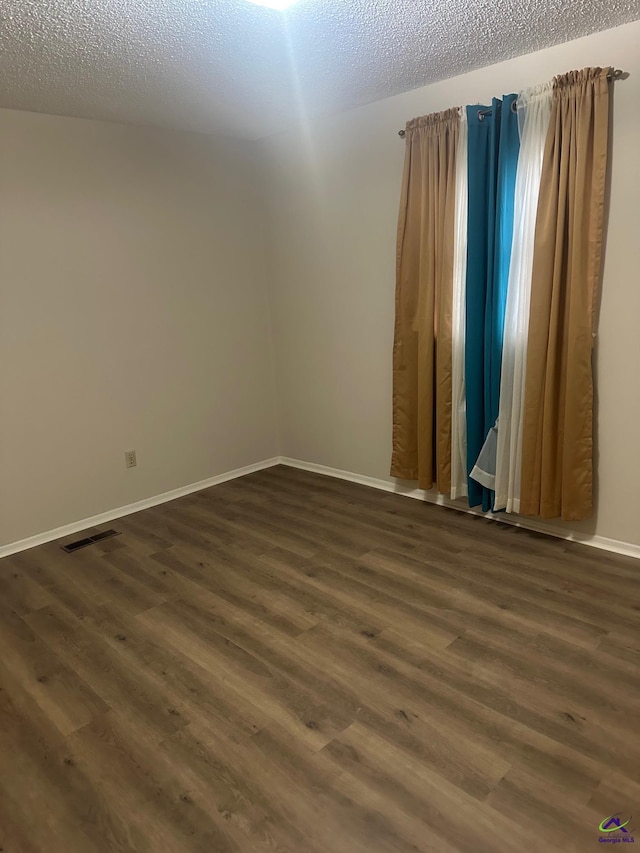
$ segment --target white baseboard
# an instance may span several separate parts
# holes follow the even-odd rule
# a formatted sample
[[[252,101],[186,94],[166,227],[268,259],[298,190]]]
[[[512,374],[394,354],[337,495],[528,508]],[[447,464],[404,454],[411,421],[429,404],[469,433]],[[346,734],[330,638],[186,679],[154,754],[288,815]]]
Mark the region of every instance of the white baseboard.
[[[280,457],[276,457],[246,466],[154,496],[89,517],[0,547],[0,558],[8,556],[76,533],[152,507],[225,482],[258,471],[280,464]]]
[[[469,514],[486,517],[498,523],[511,525],[623,555],[640,558],[640,545],[595,535],[582,534],[574,531],[569,531],[527,518],[509,516],[505,514],[496,515],[471,509],[440,495],[388,481],[287,457],[274,457],[154,496],[23,539],[0,547],[0,558],[5,557],[47,543],[184,496],[279,464],[348,481],[457,510]]]
[[[457,510],[465,513],[488,518],[498,523],[507,524],[565,540],[575,542],[619,554],[640,559],[640,545],[634,544],[597,535],[585,534],[556,527],[550,524],[519,516],[514,517],[504,513],[497,514],[487,513],[466,507],[461,503],[448,499],[442,495],[388,481],[286,457],[281,457],[279,462],[283,465],[348,481]]]

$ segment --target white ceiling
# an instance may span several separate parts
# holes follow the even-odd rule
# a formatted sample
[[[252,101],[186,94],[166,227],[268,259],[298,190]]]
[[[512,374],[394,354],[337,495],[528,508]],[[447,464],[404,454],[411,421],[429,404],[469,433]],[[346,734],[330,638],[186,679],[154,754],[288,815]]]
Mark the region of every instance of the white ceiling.
[[[256,139],[284,129],[299,116],[301,103],[308,115],[333,112],[398,93],[476,68],[640,18],[640,0],[355,0],[302,0],[285,13],[253,5],[244,0],[0,0],[0,106],[59,114],[191,128]]]

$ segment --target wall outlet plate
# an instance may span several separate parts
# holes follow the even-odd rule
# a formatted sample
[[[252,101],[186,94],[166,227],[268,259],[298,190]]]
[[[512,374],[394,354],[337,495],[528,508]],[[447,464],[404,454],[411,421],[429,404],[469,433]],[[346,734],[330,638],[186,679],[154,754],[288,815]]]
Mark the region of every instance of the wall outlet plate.
[[[136,467],[137,464],[136,453],[135,449],[130,451],[125,451],[125,456],[126,468]]]

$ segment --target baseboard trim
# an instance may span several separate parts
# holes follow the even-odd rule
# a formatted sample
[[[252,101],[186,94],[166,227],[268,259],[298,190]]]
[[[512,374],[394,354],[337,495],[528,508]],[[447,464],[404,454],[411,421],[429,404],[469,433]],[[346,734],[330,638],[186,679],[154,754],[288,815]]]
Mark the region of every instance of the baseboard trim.
[[[0,547],[0,558],[8,556],[79,532],[114,520],[176,499],[207,488],[280,464],[280,456],[269,459],[226,472],[188,485],[92,516]]]
[[[640,559],[640,545],[596,535],[583,534],[573,531],[566,531],[545,523],[522,517],[511,518],[505,514],[496,515],[468,508],[443,496],[427,492],[416,488],[406,487],[401,484],[388,481],[287,457],[281,457],[279,464],[348,481],[457,510],[464,513],[487,518],[499,524],[507,524],[540,533],[622,555]]]
[[[389,481],[287,457],[274,457],[194,483],[86,518],[0,547],[0,558],[26,550],[141,511],[211,487],[279,464],[351,482],[446,507],[464,513],[487,518],[497,523],[514,526],[618,554],[640,559],[640,545],[595,535],[587,535],[572,531],[566,531],[531,519],[510,517],[503,514],[498,516],[468,508],[443,496]]]

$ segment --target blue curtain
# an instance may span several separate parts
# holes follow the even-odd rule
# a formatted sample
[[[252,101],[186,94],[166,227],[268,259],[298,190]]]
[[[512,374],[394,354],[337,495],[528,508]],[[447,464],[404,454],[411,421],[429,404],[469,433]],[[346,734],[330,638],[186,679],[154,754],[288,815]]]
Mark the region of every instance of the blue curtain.
[[[512,94],[493,101],[491,106],[468,106],[468,230],[467,253],[465,374],[467,399],[467,474],[471,472],[486,439],[498,416],[504,320],[513,228],[515,180],[519,150],[519,137],[517,116],[512,106],[518,97]],[[469,507],[481,505],[485,512],[493,508],[494,493],[468,477]]]

